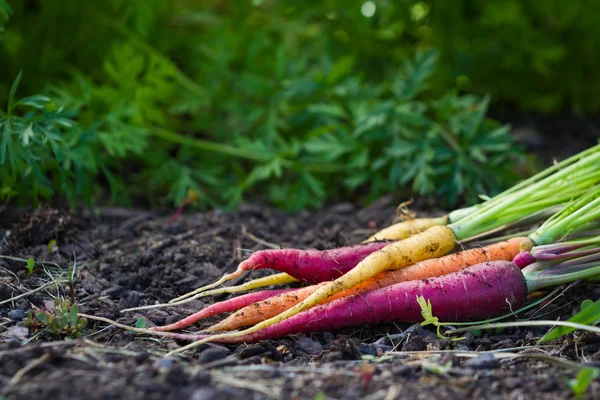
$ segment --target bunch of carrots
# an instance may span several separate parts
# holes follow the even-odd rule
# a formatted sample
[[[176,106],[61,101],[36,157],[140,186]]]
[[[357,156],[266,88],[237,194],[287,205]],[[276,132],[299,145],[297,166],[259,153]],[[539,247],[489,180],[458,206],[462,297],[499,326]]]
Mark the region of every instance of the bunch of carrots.
[[[171,335],[194,342],[181,350],[211,341],[227,343],[259,340],[297,333],[395,321],[416,322],[422,320],[418,297],[422,297],[431,304],[433,312],[440,321],[475,321],[499,316],[523,306],[530,292],[546,287],[600,276],[600,235],[597,229],[600,223],[600,144],[547,169],[500,194],[471,207],[454,211],[443,217],[415,219],[393,225],[377,233],[361,244],[324,251],[289,249],[258,251],[242,262],[235,271],[224,276],[216,282],[174,299],[170,303],[140,307],[126,311],[183,304],[202,296],[250,291],[261,287],[301,281],[309,285],[296,289],[259,290],[213,304],[172,324],[143,331],[165,336],[166,332],[185,328],[204,318],[226,313],[230,315],[201,333],[176,333]],[[273,269],[280,273],[232,287],[218,287],[246,272],[264,268]],[[508,237],[493,238],[494,233],[506,228],[536,224],[536,229]],[[486,236],[487,245],[461,250],[464,242]]]

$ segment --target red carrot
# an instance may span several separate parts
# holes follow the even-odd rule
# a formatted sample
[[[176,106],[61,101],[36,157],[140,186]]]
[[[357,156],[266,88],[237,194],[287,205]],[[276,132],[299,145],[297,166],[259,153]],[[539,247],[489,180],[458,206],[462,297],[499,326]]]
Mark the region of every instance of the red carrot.
[[[202,319],[223,313],[228,312],[236,311],[255,302],[262,301],[270,297],[296,290],[297,289],[289,288],[291,289],[267,290],[261,291],[240,296],[220,302],[211,305],[198,312],[169,325],[153,327],[152,330],[159,331],[169,331],[183,328],[197,322]]]

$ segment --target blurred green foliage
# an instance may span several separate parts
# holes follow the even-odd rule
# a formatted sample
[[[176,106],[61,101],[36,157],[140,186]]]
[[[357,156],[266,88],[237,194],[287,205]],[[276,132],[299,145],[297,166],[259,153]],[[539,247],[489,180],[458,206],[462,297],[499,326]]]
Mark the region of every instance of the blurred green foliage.
[[[525,108],[550,111],[565,107],[596,111],[600,106],[594,92],[595,32],[593,5],[585,1],[528,3],[512,1],[325,0],[321,1],[229,0],[113,0],[101,1],[57,0],[0,1],[0,66],[0,104],[6,101],[0,112],[0,199],[23,202],[65,197],[73,204],[112,197],[114,203],[126,204],[144,199],[154,207],[172,206],[185,198],[190,188],[199,194],[200,206],[234,207],[247,196],[259,196],[290,210],[318,206],[326,199],[356,197],[367,200],[392,191],[438,196],[449,206],[474,199],[478,193],[493,194],[515,179],[513,171],[521,156],[506,128],[485,117],[490,98]]]

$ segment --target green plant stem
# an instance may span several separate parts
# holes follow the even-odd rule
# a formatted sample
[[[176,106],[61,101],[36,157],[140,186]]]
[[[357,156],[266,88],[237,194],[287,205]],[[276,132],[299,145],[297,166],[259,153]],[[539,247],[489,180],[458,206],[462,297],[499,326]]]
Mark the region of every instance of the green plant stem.
[[[267,162],[269,157],[255,152],[246,150],[233,146],[185,136],[163,128],[153,127],[150,131],[153,135],[162,139],[172,142],[190,146],[205,151],[209,151],[258,162]],[[290,160],[281,160],[282,166],[295,169],[302,169],[312,172],[333,173],[342,171],[347,168],[342,164],[321,163],[306,163],[294,162]]]
[[[566,235],[574,228],[594,220],[600,216],[600,187],[590,191],[576,201],[569,205],[562,211],[556,214],[529,236],[537,244],[544,244],[551,243],[558,238]]]
[[[263,162],[268,161],[269,158],[255,152],[249,151],[232,146],[186,136],[177,133],[163,128],[154,127],[151,129],[151,133],[155,136],[168,141],[185,145],[205,151],[214,152],[248,160]]]
[[[541,190],[545,190],[562,180],[567,180],[564,186],[568,185],[569,179],[573,179],[574,174],[583,170],[588,171],[587,167],[599,165],[600,159],[600,145],[592,148],[594,150],[591,154],[587,151],[580,154],[590,154],[582,159],[579,154],[566,161],[575,158],[579,161],[574,162],[551,175],[547,170],[529,179],[530,184],[517,191],[511,189],[509,194],[504,193],[489,200],[476,212],[448,226],[455,232],[458,241],[519,219],[519,214],[515,214],[512,209],[520,204],[528,204],[527,200]],[[536,244],[544,244],[552,241],[551,235],[542,237],[536,237],[539,241],[532,239]],[[590,178],[589,185],[595,184],[595,179]],[[555,215],[548,220],[550,221],[558,217]],[[600,174],[600,169],[597,170],[596,175]],[[560,203],[558,196],[555,200]],[[556,166],[548,169],[553,170]],[[539,179],[541,175],[543,179]]]
[[[520,327],[552,326],[563,326],[587,331],[600,334],[600,327],[593,326],[566,321],[541,320],[539,321],[519,321],[476,325],[455,329],[451,329],[446,332],[448,334],[456,334],[464,332],[476,330],[505,328]]]

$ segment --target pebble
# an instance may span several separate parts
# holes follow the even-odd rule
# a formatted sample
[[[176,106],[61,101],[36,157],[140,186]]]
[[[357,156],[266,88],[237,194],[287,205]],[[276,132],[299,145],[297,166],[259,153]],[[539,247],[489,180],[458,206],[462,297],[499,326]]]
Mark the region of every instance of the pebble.
[[[482,370],[493,369],[500,367],[500,363],[498,359],[495,358],[494,354],[490,353],[484,353],[475,358],[472,358],[464,362],[462,365],[469,368]]]
[[[199,389],[194,391],[191,396],[191,400],[210,400],[215,399],[216,392],[215,388],[205,387]]]
[[[119,304],[121,308],[129,308],[138,307],[140,304],[140,295],[138,291],[132,290],[121,297],[119,301]]]
[[[303,337],[295,343],[296,350],[297,349],[311,355],[320,355],[323,351],[323,346],[318,342],[307,337]]]
[[[14,321],[19,321],[24,319],[25,317],[25,313],[23,310],[19,309],[13,309],[7,313],[8,318],[9,318]]]
[[[330,332],[326,331],[324,332],[323,333],[323,338],[326,343],[329,343],[335,339],[335,335]]]
[[[261,355],[267,352],[266,348],[260,345],[250,345],[240,351],[238,356],[240,359],[244,359],[249,358],[255,356]]]
[[[401,351],[422,351],[426,349],[426,345],[425,341],[422,336],[416,335],[411,335],[403,346]]]
[[[207,371],[201,370],[197,370],[191,377],[191,381],[193,384],[200,385],[208,385],[211,381],[211,375]]]
[[[413,367],[406,365],[394,365],[391,367],[391,371],[394,376],[401,377],[407,377],[411,375],[413,373],[414,369]]]
[[[224,347],[218,346],[213,346],[201,352],[199,356],[199,363],[207,363],[225,358],[226,357],[231,354],[230,350]]]
[[[283,356],[281,352],[271,343],[269,342],[265,342],[264,345],[268,352],[270,357],[273,361],[278,362],[283,360]]]
[[[161,358],[154,363],[154,367],[158,370],[159,373],[166,373],[170,371],[173,367],[173,359],[169,358]]]
[[[256,355],[245,359],[243,363],[243,365],[260,364],[262,363],[262,358],[260,355]]]

